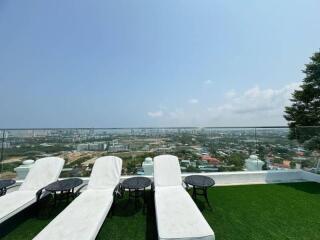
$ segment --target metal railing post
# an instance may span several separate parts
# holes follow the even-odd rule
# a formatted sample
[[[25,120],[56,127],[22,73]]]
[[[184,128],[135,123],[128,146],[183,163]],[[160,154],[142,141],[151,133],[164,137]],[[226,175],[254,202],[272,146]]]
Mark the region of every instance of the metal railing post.
[[[3,170],[3,161],[4,155],[3,157],[4,153],[4,147],[5,135],[5,131],[3,128],[2,133],[3,131],[2,137],[1,152],[1,156],[0,161],[1,159],[0,163],[1,161],[1,170],[0,172],[4,171]]]

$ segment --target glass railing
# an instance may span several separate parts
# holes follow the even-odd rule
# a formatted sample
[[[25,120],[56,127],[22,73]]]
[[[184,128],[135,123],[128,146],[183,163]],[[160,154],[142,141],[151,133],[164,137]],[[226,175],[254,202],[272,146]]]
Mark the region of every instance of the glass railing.
[[[190,173],[236,171],[282,170],[291,169],[300,169],[317,173],[320,169],[319,161],[320,157],[320,127],[299,127],[293,130],[283,127],[257,127],[235,128],[226,127],[224,128],[126,128],[112,129],[108,128],[72,129],[6,129],[0,130],[0,178],[12,178],[23,179],[32,165],[33,161],[43,157],[52,156],[59,156],[66,161],[61,177],[85,177],[90,175],[92,167],[96,159],[103,156],[112,155],[118,156],[123,159],[122,175],[152,175],[153,167],[152,157],[162,154],[170,154],[179,156],[181,171]],[[299,140],[293,140],[289,136],[298,138]]]

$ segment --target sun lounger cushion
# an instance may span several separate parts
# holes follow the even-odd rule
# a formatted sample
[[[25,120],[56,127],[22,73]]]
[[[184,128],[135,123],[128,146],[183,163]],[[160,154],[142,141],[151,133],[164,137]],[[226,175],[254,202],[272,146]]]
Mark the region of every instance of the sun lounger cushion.
[[[32,204],[36,202],[36,192],[34,191],[14,191],[16,192],[9,193],[2,197],[0,197],[0,223],[6,220],[17,213],[21,211]]]
[[[155,157],[154,164],[155,164],[154,169],[154,180],[155,186],[180,186],[182,183],[180,167],[178,162],[178,158],[176,156],[168,155],[162,155]]]
[[[112,205],[113,199],[113,192],[120,179],[122,164],[122,160],[117,157],[110,156],[97,159],[94,165],[89,181],[87,190],[86,190],[78,197],[38,234],[34,239],[41,240],[88,240],[95,239]]]
[[[214,240],[214,233],[195,203],[190,196],[182,186],[181,173],[177,157],[170,155],[162,155],[154,158],[154,170],[155,192],[155,204],[157,224],[159,239],[164,240]]]
[[[88,240],[95,239],[95,238],[111,207],[113,199],[113,189],[107,190],[89,190],[91,189],[85,191],[78,197],[63,211],[42,231],[33,239],[40,240],[81,240],[79,239]]]
[[[119,182],[121,174],[122,165],[122,161],[120,158],[113,156],[109,156],[105,157],[102,157],[96,160],[90,178],[88,185],[88,189],[106,189],[110,188],[114,189],[115,187]]]
[[[34,165],[30,170],[19,190],[32,190],[36,191],[40,189],[57,180],[62,170],[64,164],[64,160],[60,158],[56,157],[46,157],[48,158],[43,158],[36,161]]]
[[[0,223],[8,219],[19,212],[36,202],[36,195],[37,191],[49,184],[57,180],[62,169],[64,164],[64,160],[60,158],[56,157],[49,157],[37,160],[34,165],[30,170],[25,180],[19,189],[19,190],[12,192],[0,197]]]
[[[158,187],[155,193],[155,198],[157,223],[159,239],[193,239],[210,240],[214,239],[214,233],[198,208],[190,196],[181,185],[177,187]]]

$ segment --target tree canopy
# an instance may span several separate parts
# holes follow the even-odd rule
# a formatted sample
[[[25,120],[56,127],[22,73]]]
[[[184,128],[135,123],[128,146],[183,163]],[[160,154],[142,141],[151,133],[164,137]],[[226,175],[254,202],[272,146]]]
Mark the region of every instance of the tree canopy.
[[[311,61],[305,65],[305,69],[303,71],[305,77],[299,89],[294,91],[291,101],[293,105],[285,107],[285,113],[284,117],[288,122],[290,129],[290,133],[289,137],[292,139],[296,139],[300,142],[303,143],[310,140],[315,137],[320,136],[320,51],[315,53],[310,59]]]

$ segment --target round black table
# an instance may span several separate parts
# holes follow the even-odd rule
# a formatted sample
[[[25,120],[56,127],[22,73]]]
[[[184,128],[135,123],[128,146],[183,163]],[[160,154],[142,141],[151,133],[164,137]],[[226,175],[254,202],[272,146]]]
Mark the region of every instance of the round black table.
[[[0,196],[2,196],[6,194],[7,190],[8,187],[13,185],[17,182],[16,181],[11,179],[6,179],[8,180],[0,180]]]
[[[207,191],[208,188],[215,185],[215,181],[211,178],[206,176],[198,175],[190,175],[185,178],[184,181],[187,186],[190,185],[193,187],[193,191],[192,195],[195,200],[196,200],[198,194],[199,195],[204,196],[210,208],[211,208],[211,206],[208,200]]]
[[[72,195],[73,199],[75,197],[74,190],[74,189],[79,186],[84,182],[79,178],[71,178],[69,179],[59,180],[50,184],[45,187],[45,190],[54,194],[54,203],[56,206],[57,194],[59,191],[60,193],[60,200],[64,200],[64,195],[67,200],[69,200],[69,196]]]
[[[128,203],[131,198],[134,198],[135,203],[135,207],[137,207],[137,201],[139,197],[142,197],[144,202],[143,208],[143,212],[144,211],[146,204],[146,188],[150,186],[151,185],[151,181],[149,178],[143,177],[134,177],[127,179],[122,182],[121,186],[124,190],[127,189],[128,189],[129,192]]]

